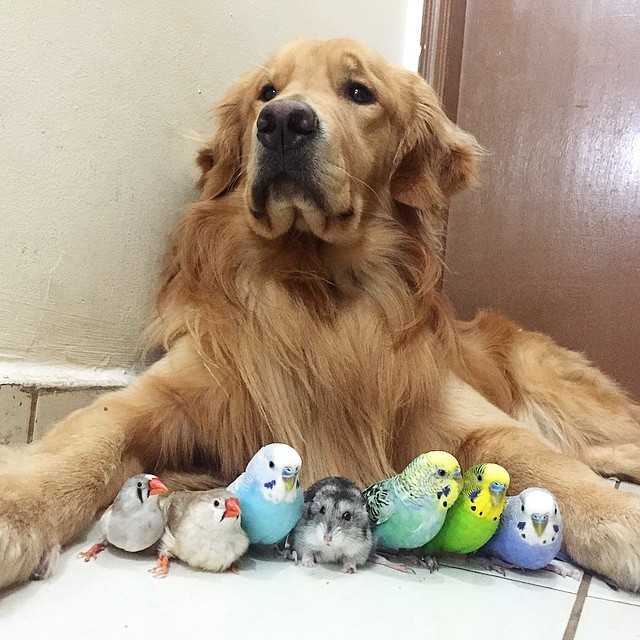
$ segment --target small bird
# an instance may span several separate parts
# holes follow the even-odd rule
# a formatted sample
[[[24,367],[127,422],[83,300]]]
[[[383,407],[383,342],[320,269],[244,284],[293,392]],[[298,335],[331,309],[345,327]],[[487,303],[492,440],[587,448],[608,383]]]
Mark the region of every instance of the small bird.
[[[239,571],[234,564],[248,549],[249,541],[241,526],[241,511],[238,499],[227,490],[218,488],[206,491],[178,491],[169,495],[160,503],[166,516],[166,526],[161,541],[156,566],[150,570],[157,577],[164,577],[168,574],[170,558],[176,557],[192,567],[214,572],[222,572],[230,569],[234,572]]]
[[[78,555],[86,561],[93,559],[110,544],[129,552],[137,552],[148,548],[157,542],[163,534],[165,523],[164,514],[159,505],[160,495],[167,492],[167,488],[156,475],[149,474],[139,474],[128,479],[123,485],[113,503],[104,513],[99,521],[104,539]]]
[[[447,513],[443,526],[435,537],[424,546],[425,556],[434,556],[441,552],[465,554],[475,551],[485,544],[495,532],[499,525],[499,519],[505,506],[506,494],[510,480],[508,472],[498,464],[486,463],[469,468],[463,475],[463,488],[457,500]],[[431,567],[434,568],[435,562],[431,559]]]
[[[243,511],[242,525],[248,536],[250,544],[274,545],[284,539],[297,523],[302,515],[304,501],[303,494],[298,477],[301,465],[301,458],[297,451],[286,444],[274,443],[262,447],[253,457],[248,464],[245,471],[229,485],[228,490],[238,497]]]
[[[544,488],[527,488],[517,496],[508,498],[495,535],[478,551],[479,555],[498,560],[505,566],[532,570],[546,568],[560,551],[563,534],[563,525],[557,502],[553,494]]]
[[[415,459],[399,474],[370,486],[363,493],[368,506],[373,532],[379,546],[388,549],[414,549],[423,546],[436,535],[442,526],[448,509],[455,503],[461,488],[461,472],[459,464],[455,457],[444,451],[434,451],[422,454]]]

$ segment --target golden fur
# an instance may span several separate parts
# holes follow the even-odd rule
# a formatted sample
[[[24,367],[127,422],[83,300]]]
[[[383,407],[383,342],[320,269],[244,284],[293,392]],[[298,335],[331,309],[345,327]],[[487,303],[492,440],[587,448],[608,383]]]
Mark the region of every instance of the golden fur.
[[[433,91],[416,75],[390,65],[368,49],[349,41],[303,41],[291,44],[235,84],[217,108],[218,130],[199,155],[201,200],[190,208],[172,238],[151,336],[166,347],[166,355],[128,388],[107,395],[63,421],[45,439],[17,452],[3,450],[0,471],[0,586],[23,580],[95,518],[97,511],[111,500],[124,479],[143,469],[158,473],[175,486],[204,487],[234,479],[257,448],[271,441],[286,441],[301,451],[305,484],[327,475],[346,475],[363,485],[394,472],[424,450],[445,449],[457,455],[463,465],[493,460],[510,470],[513,493],[531,485],[545,486],[557,495],[566,521],[566,549],[578,562],[629,589],[640,589],[640,498],[613,490],[593,471],[640,480],[640,408],[579,354],[562,349],[541,334],[524,331],[499,314],[481,313],[473,322],[457,322],[440,290],[439,214],[451,195],[473,182],[481,150],[476,141],[446,118]],[[296,189],[267,190],[261,215],[251,215],[258,205],[252,187],[262,171],[254,123],[263,104],[258,98],[264,84],[277,87],[277,98],[304,100],[316,111],[324,129],[314,148],[314,179],[322,204]],[[372,104],[355,104],[344,92],[355,81],[373,90]]]

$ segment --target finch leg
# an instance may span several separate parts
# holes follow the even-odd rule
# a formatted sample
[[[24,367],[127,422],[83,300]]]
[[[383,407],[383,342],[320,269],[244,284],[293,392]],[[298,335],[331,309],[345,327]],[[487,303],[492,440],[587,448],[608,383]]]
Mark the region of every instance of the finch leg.
[[[148,570],[150,573],[154,574],[154,578],[163,578],[167,576],[169,571],[169,566],[170,556],[166,553],[160,553],[158,554],[156,566]]]
[[[85,562],[89,562],[91,559],[95,559],[97,555],[103,551],[107,547],[107,543],[105,541],[101,541],[91,546],[88,550],[84,552],[80,552],[77,557],[79,558],[83,558]]]
[[[380,554],[376,553],[369,557],[369,562],[374,564],[378,564],[403,573],[410,573],[415,574],[414,570],[402,563],[396,563],[392,562]]]

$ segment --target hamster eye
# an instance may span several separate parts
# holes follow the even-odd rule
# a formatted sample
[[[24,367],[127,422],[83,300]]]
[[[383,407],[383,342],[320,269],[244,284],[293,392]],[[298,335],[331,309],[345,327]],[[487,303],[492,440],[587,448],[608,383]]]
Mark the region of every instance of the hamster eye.
[[[275,463],[272,461],[269,462],[269,467],[272,468],[274,468],[275,467]]]
[[[477,478],[478,482],[482,482],[483,481],[483,477],[482,475],[478,475]]]
[[[215,500],[214,503],[213,503],[215,507],[218,507],[220,504],[219,500]]]
[[[137,485],[138,488],[142,488],[143,487],[143,483],[142,482],[138,482]]]
[[[438,469],[438,474],[440,477],[444,477],[446,474],[445,470],[443,469]]]
[[[346,521],[350,521],[351,519],[351,513],[348,511],[347,511],[343,513],[342,518],[342,519]]]
[[[319,513],[321,514],[325,514],[325,506],[323,506],[319,509]]]

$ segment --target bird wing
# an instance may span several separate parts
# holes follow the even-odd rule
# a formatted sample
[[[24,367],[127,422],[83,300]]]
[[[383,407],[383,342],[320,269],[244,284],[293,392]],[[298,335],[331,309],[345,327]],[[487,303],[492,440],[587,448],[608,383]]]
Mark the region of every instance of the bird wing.
[[[370,486],[363,493],[368,509],[370,522],[373,526],[381,524],[390,518],[393,513],[392,504],[388,481],[383,481]]]
[[[169,531],[175,532],[177,526],[183,518],[189,504],[195,492],[189,491],[178,491],[169,495],[165,500],[162,505],[164,511],[166,516],[166,526]]]

